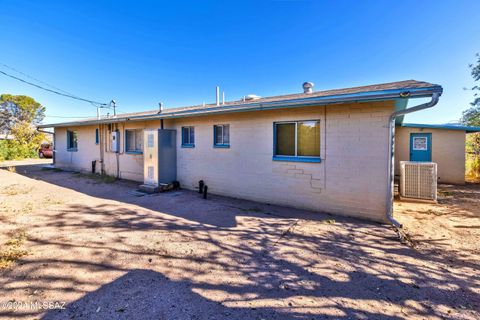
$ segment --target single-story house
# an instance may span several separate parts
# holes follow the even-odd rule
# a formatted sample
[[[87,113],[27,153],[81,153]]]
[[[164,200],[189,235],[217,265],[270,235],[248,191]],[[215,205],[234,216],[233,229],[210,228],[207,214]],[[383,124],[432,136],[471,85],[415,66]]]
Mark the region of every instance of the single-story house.
[[[464,126],[460,125],[446,124],[438,125],[430,124],[399,123],[396,128],[395,153],[395,171],[398,175],[400,171],[399,165],[400,161],[431,161],[437,163],[437,171],[438,181],[442,183],[461,184],[465,184],[465,150],[466,134],[476,132],[480,132],[480,127]]]
[[[158,129],[175,133],[173,142],[174,166],[162,169],[174,174],[181,187],[194,190],[198,186],[199,180],[203,180],[211,193],[262,202],[356,217],[383,222],[395,222],[391,216],[393,193],[393,145],[396,118],[407,113],[434,106],[443,90],[440,85],[411,80],[324,91],[313,91],[311,83],[305,83],[301,93],[262,98],[254,95],[235,101],[221,103],[217,95],[217,102],[213,104],[139,112],[79,121],[41,125],[40,128],[54,128],[55,164],[58,168],[92,171],[92,161],[96,161],[96,170],[106,174],[141,182],[145,181],[144,163],[152,157],[152,152],[144,158],[144,147],[150,147],[154,140],[144,141],[144,129]],[[418,98],[431,98],[430,102],[407,108],[407,102]]]

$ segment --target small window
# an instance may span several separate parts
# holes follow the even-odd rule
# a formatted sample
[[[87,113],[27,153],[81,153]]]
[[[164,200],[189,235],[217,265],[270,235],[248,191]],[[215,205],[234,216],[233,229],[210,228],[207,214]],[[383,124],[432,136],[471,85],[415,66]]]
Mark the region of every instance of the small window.
[[[126,143],[125,149],[127,153],[143,153],[143,129],[129,129],[125,130],[125,145]]]
[[[226,148],[230,147],[229,132],[229,125],[215,125],[214,128],[214,147]]]
[[[413,140],[413,150],[417,150],[424,151],[428,150],[427,145],[427,137],[414,137]]]
[[[99,130],[97,127],[95,130],[95,144],[99,144]]]
[[[320,160],[320,120],[312,120],[310,121],[302,121],[282,122],[274,124],[274,137],[275,141],[274,146],[274,155],[273,160],[319,162]]]
[[[190,127],[182,127],[182,147],[190,147],[190,148],[194,147],[195,139],[194,127],[192,126],[188,126]]]
[[[67,151],[77,151],[78,147],[78,142],[77,131],[75,131],[67,130]]]

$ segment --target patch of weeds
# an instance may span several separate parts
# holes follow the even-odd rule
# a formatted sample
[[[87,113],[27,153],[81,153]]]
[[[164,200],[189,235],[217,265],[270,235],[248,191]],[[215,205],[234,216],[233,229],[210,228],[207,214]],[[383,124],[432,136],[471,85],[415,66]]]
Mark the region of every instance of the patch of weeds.
[[[64,171],[63,170],[59,168],[49,167],[42,167],[42,169],[40,170],[47,171],[60,172]]]
[[[50,197],[51,196],[48,196],[44,198],[43,202],[46,204],[50,204],[54,205],[59,204],[63,204],[64,202],[64,201]]]
[[[116,181],[116,178],[111,176],[105,175],[100,175],[101,179],[100,180],[104,183],[112,183]]]
[[[337,222],[333,219],[326,219],[328,220],[324,220],[321,222],[328,224],[334,224]]]
[[[1,192],[3,194],[11,196],[20,194],[24,194],[29,193],[32,189],[34,187],[29,187],[25,185],[16,184],[12,184],[5,187]]]
[[[426,209],[428,210],[418,211],[418,213],[423,214],[430,215],[441,216],[447,214],[439,211],[437,211],[430,209]]]
[[[30,214],[33,210],[33,208],[34,206],[32,202],[28,202],[22,207],[21,212],[23,214]]]
[[[444,198],[453,198],[454,194],[453,192],[449,191],[440,190],[439,192],[438,190],[438,196]]]
[[[16,173],[17,171],[16,172],[16,167],[12,166],[8,166],[6,170],[12,173]]]
[[[88,174],[79,172],[74,172],[74,174],[78,177],[91,179],[97,182],[98,183],[107,183],[107,184],[115,182],[117,180],[115,177],[107,175],[92,174]]]
[[[5,242],[0,251],[0,270],[8,267],[22,257],[28,254],[28,251],[22,249],[23,244],[27,238],[25,231],[21,230],[13,234],[12,238]]]

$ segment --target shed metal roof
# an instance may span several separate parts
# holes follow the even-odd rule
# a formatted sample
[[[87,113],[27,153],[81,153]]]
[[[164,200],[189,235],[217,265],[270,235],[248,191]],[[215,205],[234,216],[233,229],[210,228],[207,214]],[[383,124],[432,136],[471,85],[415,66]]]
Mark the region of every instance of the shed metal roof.
[[[424,124],[408,123],[404,123],[400,126],[405,127],[422,128],[426,128],[439,129],[465,131],[468,133],[480,132],[480,127],[476,126],[467,126],[456,124]]]
[[[431,96],[434,92],[438,92],[442,93],[443,89],[440,85],[414,80],[406,80],[402,81],[348,88],[319,91],[311,93],[301,93],[268,97],[252,100],[239,100],[226,102],[222,105],[211,104],[165,109],[160,113],[156,110],[121,114],[114,116],[99,119],[93,118],[70,122],[38,125],[38,128],[59,127],[89,125],[93,124],[129,121],[139,121],[157,119],[162,119],[197,116],[233,112],[239,112],[308,106],[322,105],[340,103],[381,100],[404,99],[419,97],[426,97]]]

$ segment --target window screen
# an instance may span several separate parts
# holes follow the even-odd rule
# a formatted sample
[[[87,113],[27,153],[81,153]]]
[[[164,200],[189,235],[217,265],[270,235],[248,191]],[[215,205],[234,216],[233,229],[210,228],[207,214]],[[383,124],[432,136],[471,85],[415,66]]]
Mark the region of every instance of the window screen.
[[[215,125],[214,128],[214,145],[219,146],[229,146],[230,141],[229,138],[229,125]]]
[[[74,131],[67,130],[67,149],[70,150],[76,150],[78,147],[78,140],[77,133],[78,132]]]
[[[194,139],[194,127],[182,127],[182,145],[185,146],[193,146],[195,142]]]
[[[314,120],[310,121],[306,121],[284,122],[275,124],[275,155],[282,156],[314,157],[320,157],[320,124],[319,120]]]
[[[129,152],[142,152],[143,150],[143,130],[141,129],[132,129],[128,130],[125,130],[126,151]]]

